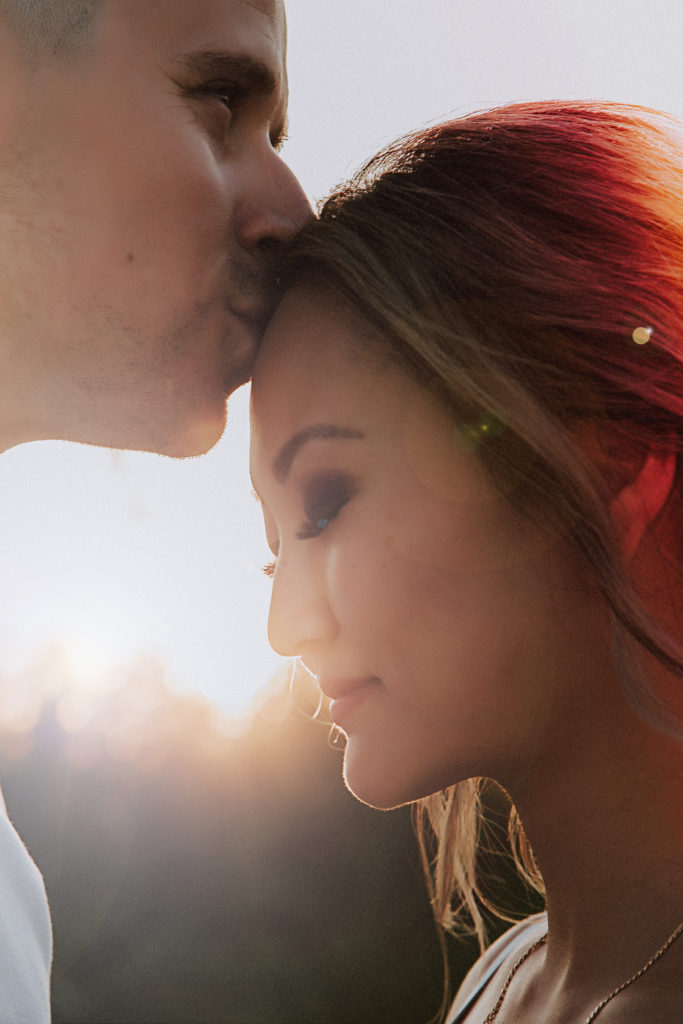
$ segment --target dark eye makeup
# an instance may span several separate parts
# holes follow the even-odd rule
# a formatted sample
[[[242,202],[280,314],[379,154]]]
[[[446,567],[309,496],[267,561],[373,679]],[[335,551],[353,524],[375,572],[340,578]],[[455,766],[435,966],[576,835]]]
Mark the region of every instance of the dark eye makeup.
[[[344,507],[357,491],[357,483],[350,475],[336,471],[329,471],[314,475],[305,481],[302,490],[303,504],[305,519],[295,534],[298,540],[314,539],[319,536],[339,514]],[[262,566],[263,572],[270,577],[275,573],[277,559]]]
[[[356,491],[356,484],[350,476],[336,471],[317,474],[305,482],[303,490],[304,511],[306,518],[296,535],[301,540],[314,538],[320,534],[339,513]]]

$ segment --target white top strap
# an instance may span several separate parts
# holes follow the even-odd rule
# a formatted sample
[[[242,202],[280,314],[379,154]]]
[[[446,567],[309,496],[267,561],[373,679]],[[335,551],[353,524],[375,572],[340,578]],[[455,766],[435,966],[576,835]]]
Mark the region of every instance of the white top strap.
[[[42,876],[8,818],[0,794],[0,1021],[4,1024],[50,1024],[50,971],[52,956],[52,933],[46,894]]]
[[[525,946],[531,942],[532,936],[539,937],[547,928],[547,918],[545,914],[537,914],[508,929],[482,956],[475,964],[462,983],[447,1019],[447,1024],[460,1024],[465,1021],[468,1014],[490,982],[506,961],[518,955]]]

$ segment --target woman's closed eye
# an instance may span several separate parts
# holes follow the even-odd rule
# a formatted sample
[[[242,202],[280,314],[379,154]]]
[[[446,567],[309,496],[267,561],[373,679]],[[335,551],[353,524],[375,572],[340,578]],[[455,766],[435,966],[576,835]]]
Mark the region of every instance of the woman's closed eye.
[[[316,475],[307,481],[303,488],[303,500],[305,519],[295,534],[297,540],[309,540],[320,536],[329,526],[356,492],[358,486],[350,476],[336,472],[328,472]],[[263,572],[270,577],[274,574],[277,563],[276,559],[263,566]]]
[[[304,511],[306,518],[297,532],[296,537],[301,540],[311,539],[320,535],[337,516],[353,495],[357,489],[353,479],[345,474],[332,472],[320,474],[307,481],[304,490]]]

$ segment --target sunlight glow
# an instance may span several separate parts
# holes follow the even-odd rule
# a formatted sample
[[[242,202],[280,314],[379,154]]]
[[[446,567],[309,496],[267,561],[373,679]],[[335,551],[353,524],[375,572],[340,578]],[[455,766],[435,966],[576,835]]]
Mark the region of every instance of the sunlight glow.
[[[64,669],[69,681],[70,689],[84,693],[104,693],[116,685],[112,670],[115,664],[114,656],[97,645],[92,639],[83,637],[74,637],[64,641],[62,645]]]

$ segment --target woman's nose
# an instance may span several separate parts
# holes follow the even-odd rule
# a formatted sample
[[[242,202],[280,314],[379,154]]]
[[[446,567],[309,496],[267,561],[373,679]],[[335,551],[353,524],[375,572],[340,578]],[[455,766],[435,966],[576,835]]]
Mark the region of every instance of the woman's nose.
[[[270,644],[277,653],[289,657],[307,657],[337,636],[338,626],[328,600],[324,569],[305,559],[289,562],[281,557],[274,577],[268,624],[268,635]]]

